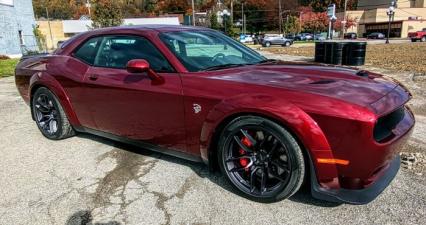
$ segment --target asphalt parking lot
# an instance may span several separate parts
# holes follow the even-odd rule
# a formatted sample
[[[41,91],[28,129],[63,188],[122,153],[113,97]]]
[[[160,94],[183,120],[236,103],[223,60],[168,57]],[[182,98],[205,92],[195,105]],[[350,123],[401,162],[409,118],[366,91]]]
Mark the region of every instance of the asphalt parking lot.
[[[256,203],[245,199],[232,192],[222,176],[218,173],[209,173],[206,166],[124,145],[90,135],[81,134],[76,137],[60,141],[51,141],[43,138],[30,116],[29,107],[22,101],[15,88],[13,77],[0,79],[0,224],[107,224],[111,225],[120,224],[346,224],[350,222],[356,224],[426,224],[426,177],[417,175],[402,168],[392,184],[371,204],[359,206],[330,203],[313,199],[308,192],[303,190],[287,200],[271,204]],[[421,122],[414,132],[414,142],[421,143],[425,127]]]

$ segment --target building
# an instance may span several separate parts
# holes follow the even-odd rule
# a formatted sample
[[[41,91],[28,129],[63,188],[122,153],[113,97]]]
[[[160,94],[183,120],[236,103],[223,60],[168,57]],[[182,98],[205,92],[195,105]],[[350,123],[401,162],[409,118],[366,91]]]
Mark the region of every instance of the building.
[[[53,49],[57,47],[57,43],[65,40],[76,34],[84,32],[90,30],[92,25],[92,20],[52,20],[54,21],[41,20],[37,21],[38,28],[41,32],[46,38],[46,44],[48,49]],[[123,25],[138,25],[157,24],[176,25],[180,24],[180,17],[173,17],[169,15],[165,15],[164,17],[146,18],[127,18],[123,20]]]
[[[391,0],[378,0],[374,1],[364,0],[359,0],[357,10],[353,11],[348,11],[346,15],[348,17],[356,20],[356,26],[351,28],[346,32],[356,32],[361,37],[374,32],[381,32],[387,35],[389,18],[387,12],[391,2]],[[398,6],[395,11],[395,15],[391,24],[391,30],[390,37],[399,38],[407,38],[409,32],[413,32],[421,30],[426,27],[426,0],[399,0],[397,2]],[[338,18],[344,18],[344,13],[342,12],[337,14]]]
[[[0,55],[6,55],[12,57],[20,57],[24,53],[30,51],[34,51],[38,49],[37,41],[33,33],[33,29],[36,25],[33,11],[32,0],[0,0]]]

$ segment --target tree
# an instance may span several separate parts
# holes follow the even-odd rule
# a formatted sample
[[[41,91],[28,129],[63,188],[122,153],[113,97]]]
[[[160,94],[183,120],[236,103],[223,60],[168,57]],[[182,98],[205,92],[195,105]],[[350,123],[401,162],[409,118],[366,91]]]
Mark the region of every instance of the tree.
[[[38,26],[38,25],[33,27],[33,33],[36,39],[37,44],[39,51],[44,51],[42,50],[47,49],[46,39],[45,35],[43,35]]]
[[[313,11],[318,12],[322,12],[326,11],[329,5],[334,3],[335,5],[336,3],[336,8],[339,10],[344,10],[345,0],[302,0],[301,2],[303,6],[308,6],[312,7]],[[348,0],[347,5],[347,9],[350,10],[356,9],[358,1],[359,0]]]
[[[319,32],[326,31],[329,23],[329,19],[326,12],[315,12],[309,7],[301,7],[300,10],[302,14],[301,16],[301,20],[300,22],[303,30],[307,32]]]
[[[295,16],[290,16],[292,15],[288,16],[284,24],[284,31],[286,34],[291,33],[299,33],[300,31],[300,24],[297,17]]]
[[[123,22],[122,4],[120,4],[120,2],[113,0],[96,0],[92,2],[92,27],[97,28],[105,27],[118,26],[122,24]]]
[[[218,24],[218,19],[216,13],[212,13],[210,17],[210,28],[218,30],[220,27],[219,22]]]
[[[33,6],[36,17],[38,18],[42,17],[47,18],[47,11],[49,15],[49,18],[54,19],[71,19],[74,13],[75,7],[74,1],[66,0],[33,0]]]

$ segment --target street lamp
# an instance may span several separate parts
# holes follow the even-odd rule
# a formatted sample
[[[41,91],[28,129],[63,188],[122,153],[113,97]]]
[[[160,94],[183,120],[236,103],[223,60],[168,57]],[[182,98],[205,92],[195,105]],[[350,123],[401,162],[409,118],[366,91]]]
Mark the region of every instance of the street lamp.
[[[227,34],[227,24],[226,26],[227,18],[231,15],[230,12],[226,9],[222,10],[224,11],[219,11],[219,17],[220,15],[223,19],[223,24],[225,33]]]
[[[395,13],[395,6],[396,6],[394,1],[393,0],[390,6],[387,11],[387,15],[389,16],[388,31],[387,36],[386,44],[389,44],[389,40],[391,29],[391,25],[392,19]]]

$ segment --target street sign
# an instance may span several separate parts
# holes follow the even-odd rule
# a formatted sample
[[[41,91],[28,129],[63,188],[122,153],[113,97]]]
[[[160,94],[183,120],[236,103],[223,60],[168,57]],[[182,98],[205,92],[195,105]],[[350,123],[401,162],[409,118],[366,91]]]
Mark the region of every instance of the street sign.
[[[334,4],[330,4],[332,5],[329,5],[327,12],[327,14],[329,18],[333,18],[337,16],[335,16],[336,9],[336,5]]]

